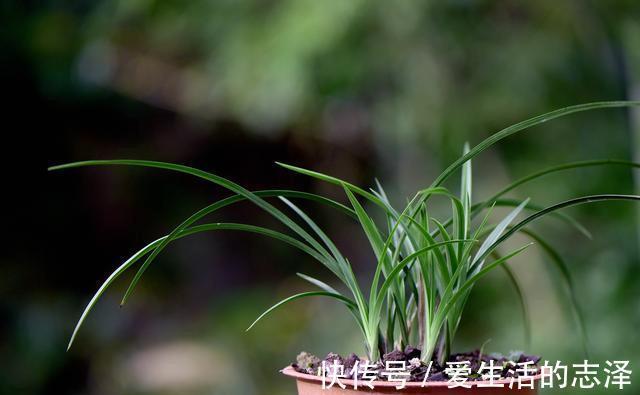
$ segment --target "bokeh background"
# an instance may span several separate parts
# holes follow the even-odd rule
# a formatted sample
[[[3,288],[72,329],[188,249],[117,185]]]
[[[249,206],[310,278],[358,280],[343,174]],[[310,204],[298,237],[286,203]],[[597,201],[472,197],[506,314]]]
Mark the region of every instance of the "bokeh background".
[[[640,7],[636,1],[448,1],[428,2],[264,0],[204,1],[102,1],[3,2],[2,68],[6,86],[15,89],[14,101],[27,110],[25,135],[39,131],[48,165],[82,159],[141,158],[186,163],[228,177],[251,189],[298,188],[346,201],[340,190],[282,170],[273,161],[282,161],[329,173],[366,187],[379,178],[397,204],[427,184],[460,153],[465,140],[475,144],[496,130],[534,115],[571,104],[640,97]],[[100,282],[132,252],[168,231],[188,215],[228,193],[200,180],[159,171],[118,168],[95,168],[48,174],[35,193],[45,214],[37,230],[24,230],[1,262],[0,392],[10,394],[294,394],[294,384],[276,373],[303,349],[317,354],[363,352],[356,328],[343,307],[323,299],[294,302],[246,334],[243,330],[258,314],[280,298],[309,287],[294,275],[302,271],[332,282],[330,274],[293,249],[256,236],[224,232],[199,235],[176,242],[150,267],[130,303],[122,309],[117,305],[130,277],[123,278],[100,302],[69,353],[64,350],[76,319]],[[630,202],[583,206],[569,211],[594,232],[591,241],[552,218],[535,225],[568,260],[587,322],[593,361],[631,360],[634,384],[623,393],[637,393],[640,344],[640,215]],[[499,352],[521,349],[570,364],[584,358],[559,276],[540,251],[532,249],[512,263],[525,290],[533,322],[533,342],[529,348],[523,341],[521,317],[513,290],[500,271],[488,277],[473,292],[455,348],[467,351],[489,341],[484,349]],[[543,167],[575,160],[614,158],[640,161],[640,115],[616,109],[578,114],[542,125],[505,141],[475,160],[475,197],[482,198],[515,179]],[[548,177],[513,193],[542,205],[589,193],[638,193],[640,174],[621,167],[583,169]],[[369,280],[374,262],[358,225],[321,206],[305,205],[352,261],[363,282]],[[273,220],[246,203],[213,215],[213,219],[274,226]]]

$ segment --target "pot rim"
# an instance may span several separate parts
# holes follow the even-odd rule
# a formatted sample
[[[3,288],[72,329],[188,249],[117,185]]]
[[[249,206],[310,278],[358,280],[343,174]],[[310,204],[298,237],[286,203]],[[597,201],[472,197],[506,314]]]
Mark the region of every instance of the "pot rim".
[[[279,371],[284,375],[305,381],[312,382],[322,383],[322,377],[298,372],[290,365]],[[404,387],[413,388],[442,387],[448,387],[452,384],[447,381],[427,381],[426,383],[420,382],[411,382],[407,381]],[[394,388],[399,385],[399,382],[392,382],[377,380],[374,383],[374,387],[390,388]],[[542,371],[536,375],[521,379],[522,384],[540,380],[543,375]],[[474,387],[480,384],[490,384],[490,381],[468,381],[464,384]],[[354,380],[346,379],[340,379],[340,382],[348,387],[352,387],[356,384]],[[493,384],[505,384],[508,386],[512,379],[501,379],[492,381]],[[363,386],[362,381],[358,381],[359,386]]]

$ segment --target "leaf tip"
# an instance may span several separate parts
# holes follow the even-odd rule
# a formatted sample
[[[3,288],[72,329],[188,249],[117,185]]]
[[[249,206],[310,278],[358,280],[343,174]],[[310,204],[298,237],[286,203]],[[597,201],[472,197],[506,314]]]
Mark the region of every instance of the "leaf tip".
[[[57,170],[62,169],[66,166],[64,165],[53,165],[55,166],[51,166],[47,167],[47,171],[53,171]]]
[[[593,234],[587,229],[583,227],[582,226],[579,230],[579,232],[583,234],[588,240],[593,240]]]

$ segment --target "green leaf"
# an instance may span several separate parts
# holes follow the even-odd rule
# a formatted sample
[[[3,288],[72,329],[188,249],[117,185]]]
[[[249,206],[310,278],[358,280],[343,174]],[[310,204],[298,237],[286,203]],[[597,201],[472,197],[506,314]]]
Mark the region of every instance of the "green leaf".
[[[184,230],[177,234],[175,238],[181,238],[196,233],[214,230],[237,230],[261,234],[278,239],[298,248],[307,253],[316,259],[321,259],[318,253],[300,241],[282,233],[268,229],[250,225],[230,223],[214,223],[195,226]],[[153,250],[164,240],[169,236],[164,236],[150,243],[135,253],[109,275],[107,279],[102,284],[86,306],[74,329],[68,344],[67,350],[71,347],[76,337],[79,330],[97,302],[111,284],[123,273],[140,259]]]
[[[334,273],[346,284],[356,299],[358,306],[358,311],[362,313],[362,319],[366,319],[366,314],[367,308],[362,293],[355,277],[351,269],[349,264],[339,250],[325,232],[309,217],[298,207],[290,201],[284,197],[279,198],[286,204],[298,215],[303,219],[320,238],[327,247],[333,256],[336,269]]]
[[[318,225],[299,208],[285,197],[281,196],[279,198],[307,223],[312,230],[317,234],[330,251],[333,258],[330,256],[326,257],[336,264],[334,273],[346,283],[347,283],[346,277],[346,273],[344,269],[346,262],[344,258],[338,249],[328,236],[322,231]]]
[[[393,269],[389,274],[379,290],[375,305],[370,308],[372,309],[381,307],[384,300],[384,294],[391,285],[395,278],[403,269],[409,263],[415,259],[418,255],[439,247],[457,243],[462,243],[473,242],[476,240],[448,240],[425,247],[406,257],[397,265]]]
[[[474,147],[467,153],[458,159],[448,167],[437,177],[432,186],[439,186],[466,162],[493,145],[507,137],[524,130],[551,120],[575,113],[598,109],[640,106],[640,101],[607,101],[603,102],[594,102],[571,106],[545,113],[512,125],[493,134]]]
[[[246,330],[247,331],[251,330],[260,320],[272,312],[279,307],[292,301],[306,297],[313,296],[324,296],[331,297],[337,299],[341,301],[345,304],[354,308],[357,308],[357,306],[353,304],[353,301],[339,294],[329,292],[321,291],[312,291],[310,292],[305,292],[293,295],[289,297],[284,299],[272,306],[260,315]]]
[[[450,292],[442,297],[441,307],[439,307],[435,322],[438,324],[434,325],[438,328],[442,325],[446,316],[450,310],[460,298],[464,297],[466,291],[471,289],[472,286],[494,268],[506,262],[513,257],[532,245],[534,243],[531,243],[520,248],[509,254],[486,265],[462,284],[455,292]]]
[[[618,165],[636,168],[640,168],[640,163],[637,163],[629,161],[610,159],[605,159],[603,160],[592,160],[572,162],[554,166],[544,169],[521,178],[510,184],[495,194],[490,198],[485,201],[488,202],[495,201],[509,192],[524,184],[553,173],[577,168],[598,166],[607,165]]]
[[[593,239],[590,231],[584,227],[581,223],[571,216],[565,213],[561,212],[551,212],[550,215],[564,222],[575,229],[589,239]],[[499,199],[493,202],[494,206],[507,207],[516,207],[522,203],[522,200],[512,199]],[[533,211],[539,211],[544,208],[540,206],[529,202],[525,207],[526,210]]]
[[[502,243],[522,228],[532,222],[551,213],[560,209],[594,202],[619,200],[636,201],[640,201],[640,196],[636,195],[604,194],[580,197],[564,201],[548,207],[533,214],[516,224],[507,231],[498,239],[484,252],[483,256],[479,256],[478,260],[484,259],[496,247]]]
[[[346,184],[343,187],[347,196],[353,207],[361,225],[368,239],[377,259],[387,253],[383,250],[384,243],[377,227],[372,219],[368,215],[364,209],[360,204]]]
[[[463,218],[461,231],[458,235],[459,240],[460,239],[469,237],[469,233],[471,218],[472,194],[472,163],[470,159],[469,161],[465,162],[462,169],[460,196],[460,200],[462,204],[462,208]],[[463,253],[462,251],[463,245],[458,245],[458,258],[461,262]],[[468,143],[464,144],[463,154],[468,153],[470,149]]]
[[[523,323],[525,343],[527,348],[531,348],[531,323],[530,319],[527,305],[522,288],[514,273],[508,264],[500,265],[500,266],[504,271],[506,275],[513,287],[519,302],[523,318]],[[496,259],[500,259],[500,255],[494,251],[493,254]]]
[[[297,273],[298,276],[323,290],[323,291],[344,296],[341,293],[322,281],[310,276],[301,273]],[[360,310],[357,306],[356,302],[350,299],[351,303],[346,305],[352,315],[356,321],[363,334],[364,338],[368,337],[367,336],[365,329],[362,315],[360,314]]]
[[[386,209],[385,205],[374,195],[361,188],[338,178],[314,171],[286,164],[277,161],[276,164],[289,170],[315,178],[348,189],[353,192],[380,206],[381,208]]]
[[[342,294],[329,285],[313,277],[306,275],[302,273],[296,273],[296,275],[308,282],[314,285],[327,292],[339,294]]]
[[[56,166],[50,167],[49,170],[56,170],[87,166],[106,165],[124,165],[157,168],[189,174],[206,180],[214,183],[246,198],[270,214],[305,240],[314,248],[324,255],[328,254],[313,237],[287,216],[268,202],[248,190],[233,182],[217,175],[187,166],[169,163],[153,161],[122,159],[124,160],[98,160],[77,162]],[[151,261],[147,260],[139,269],[126,292],[122,303],[125,303]],[[174,236],[178,228],[175,228],[172,236]],[[169,242],[164,241],[162,248]]]
[[[482,267],[481,259],[482,259],[486,256],[485,254],[494,244],[502,234],[505,230],[514,220],[517,216],[529,202],[529,199],[527,199],[524,201],[504,218],[498,224],[485,240],[480,247],[478,251],[472,261],[471,265],[475,267]]]
[[[449,265],[446,267],[447,273],[447,277],[450,278],[451,274],[457,270],[458,266],[457,256],[454,250],[452,245],[448,244],[446,247]],[[441,236],[444,241],[450,241],[452,238],[441,223],[437,220],[435,218],[431,218],[433,223],[436,225],[440,232]]]
[[[438,249],[434,249],[432,252],[437,262],[438,266],[438,271],[443,283],[448,283],[450,277],[449,268],[447,261],[443,253]],[[418,222],[412,217],[408,217],[409,219],[414,225],[418,230],[425,240],[426,245],[431,245],[436,243],[436,241],[425,226],[428,226],[429,220],[430,218],[424,210],[425,218],[424,226]],[[425,279],[429,279],[431,277],[425,275]],[[442,291],[445,288],[441,288]]]
[[[519,231],[526,235],[536,242],[536,243],[547,255],[550,259],[552,264],[557,268],[560,273],[568,295],[572,312],[577,326],[580,333],[580,339],[585,357],[589,359],[589,340],[584,317],[576,293],[572,276],[568,266],[559,253],[543,238],[536,233],[527,228],[523,228]]]

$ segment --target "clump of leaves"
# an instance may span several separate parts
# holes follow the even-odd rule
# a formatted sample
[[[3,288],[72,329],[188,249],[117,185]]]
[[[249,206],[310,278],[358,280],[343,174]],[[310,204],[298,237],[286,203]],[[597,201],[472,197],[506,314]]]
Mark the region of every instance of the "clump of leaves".
[[[153,241],[130,257],[108,277],[87,305],[76,326],[69,343],[70,347],[87,316],[103,293],[122,273],[144,258],[122,299],[122,305],[126,302],[145,271],[154,260],[172,241],[195,233],[217,230],[233,230],[255,233],[279,240],[303,251],[334,274],[343,286],[341,291],[318,279],[302,274],[298,276],[315,286],[316,290],[293,295],[275,304],[256,319],[247,330],[278,307],[295,300],[311,296],[323,296],[332,298],[343,304],[354,318],[361,333],[369,360],[377,361],[385,352],[412,344],[420,347],[422,361],[430,361],[436,354],[442,362],[448,356],[466,304],[473,286],[493,269],[503,268],[514,285],[524,313],[527,336],[529,325],[522,291],[508,265],[510,260],[535,243],[546,252],[557,267],[569,294],[585,347],[587,342],[582,318],[574,294],[572,281],[566,265],[560,256],[542,236],[527,228],[530,223],[547,215],[555,215],[580,231],[588,234],[580,224],[557,210],[586,203],[614,200],[640,200],[638,195],[602,194],[575,198],[542,208],[527,200],[504,199],[504,195],[523,184],[552,173],[586,166],[617,165],[639,168],[640,164],[621,160],[597,160],[567,163],[542,170],[514,182],[488,199],[474,203],[472,199],[472,172],[471,159],[502,139],[552,119],[578,112],[602,108],[640,105],[640,102],[598,102],[568,107],[547,113],[510,126],[496,133],[472,148],[465,147],[463,155],[442,172],[428,188],[420,190],[400,211],[392,205],[380,183],[369,191],[332,176],[280,163],[285,168],[338,186],[344,190],[348,205],[314,194],[290,190],[250,191],[223,177],[184,165],[142,160],[101,160],[78,162],[51,167],[50,170],[99,165],[123,165],[156,168],[184,173],[210,181],[232,192],[229,197],[213,203],[190,216],[165,236]],[[365,290],[354,274],[350,263],[324,231],[295,202],[304,199],[327,205],[351,217],[359,223],[369,242],[376,259],[373,280]],[[288,233],[249,224],[231,223],[195,223],[215,211],[246,199],[270,214],[288,229]],[[497,249],[517,231],[527,235],[533,242],[502,255]],[[436,197],[450,201],[451,213],[450,218],[438,219],[430,215],[430,201]],[[444,182],[461,169],[460,192],[455,194],[443,186]],[[489,224],[490,213],[495,206],[511,207],[511,211],[497,223]],[[383,212],[385,220],[376,222],[363,205],[362,199]],[[276,207],[271,201],[275,198],[284,203],[288,212]],[[518,221],[523,212],[532,213]]]

